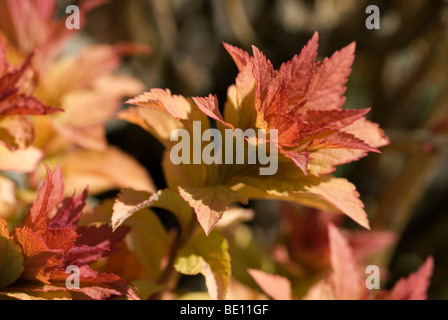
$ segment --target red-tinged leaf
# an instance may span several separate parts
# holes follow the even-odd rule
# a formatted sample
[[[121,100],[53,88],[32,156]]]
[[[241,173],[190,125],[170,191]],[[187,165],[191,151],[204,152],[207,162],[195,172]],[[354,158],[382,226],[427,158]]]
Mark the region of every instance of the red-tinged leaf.
[[[21,279],[32,281],[38,280],[44,283],[49,284],[50,273],[51,269],[56,267],[61,264],[63,254],[61,251],[53,250],[48,248],[43,237],[34,233],[29,227],[22,227],[13,229],[13,237],[16,244],[21,248],[24,259],[24,271],[21,275]]]
[[[313,77],[315,66],[314,62],[317,55],[318,41],[318,34],[316,31],[313,36],[302,50],[299,55],[294,56],[291,60],[281,65],[279,72],[279,76],[287,82],[288,86],[288,103],[290,106],[294,106],[300,103],[304,98]]]
[[[111,227],[107,225],[98,226],[78,227],[76,230],[79,236],[74,245],[64,256],[64,265],[75,265],[80,266],[89,264],[107,256],[111,255],[117,252],[117,249],[113,246],[123,239],[126,234],[130,231],[130,227],[119,227],[116,231],[112,231]]]
[[[109,249],[102,247],[90,247],[86,245],[78,245],[70,249],[64,256],[63,264],[64,266],[73,265],[82,266],[87,265],[100,259],[108,255]]]
[[[28,91],[25,83],[21,83],[21,80],[26,72],[30,67],[33,54],[28,56],[19,68],[8,70],[10,68],[6,58],[4,45],[0,43],[3,53],[2,72],[0,72],[0,117],[15,115],[36,115],[47,114],[62,111],[59,109],[50,107],[45,105],[40,101],[33,97],[27,95],[23,92]]]
[[[354,135],[347,133],[343,132],[339,132],[331,135],[321,140],[313,140],[307,150],[312,151],[312,150],[327,149],[343,148],[350,149],[356,149],[368,151],[370,152],[381,153],[378,149],[370,146],[360,139],[356,138]]]
[[[351,71],[351,66],[354,59],[355,44],[353,43],[336,52],[329,58],[324,59],[321,63],[317,65],[313,79],[306,95],[310,99],[301,110],[325,110],[338,109],[344,104],[345,100],[344,94],[346,90],[345,84]]]
[[[369,121],[364,118],[360,118],[347,127],[344,128],[343,131],[352,134],[358,138],[366,142],[370,146],[378,148],[389,144],[389,140],[382,129],[380,129],[378,124]]]
[[[8,72],[0,77],[0,89],[3,90],[6,88],[15,87],[25,72],[30,66],[33,55],[31,54],[27,56],[27,57],[19,68],[14,69]]]
[[[78,222],[82,214],[82,210],[85,205],[87,197],[87,188],[80,196],[76,197],[71,197],[60,211],[49,224],[49,228],[69,228],[75,230]],[[61,194],[63,198],[63,188]]]
[[[308,123],[319,124],[324,128],[328,130],[336,130],[341,129],[348,126],[368,113],[371,110],[367,108],[368,109],[338,110],[310,110],[296,114],[296,119],[299,121],[305,121]]]
[[[0,75],[1,75],[5,74],[8,70],[9,65],[8,63],[6,49],[4,45],[0,45]]]
[[[425,262],[416,272],[405,278],[400,279],[395,285],[389,294],[388,299],[393,300],[427,300],[427,291],[430,284],[430,279],[432,275],[434,263],[432,257],[428,257]]]
[[[256,81],[256,109],[264,114],[266,108],[270,106],[278,89],[273,82],[276,76],[276,72],[273,68],[271,63],[263,54],[259,49],[253,46],[253,74]],[[277,84],[280,85],[279,79]]]
[[[345,220],[344,216],[331,212],[320,211],[315,209],[298,206],[294,206],[290,204],[286,203],[281,207],[281,227],[282,233],[286,237],[287,241],[288,254],[293,260],[311,270],[327,270],[330,266],[328,232],[328,223],[330,222],[339,225]]]
[[[21,94],[17,94],[4,101],[0,105],[0,117],[15,115],[37,115],[52,114],[57,112],[61,112],[64,110],[57,108],[52,107],[44,104],[40,101],[34,97],[26,96]]]
[[[272,101],[265,111],[265,117],[267,117],[272,113],[273,115],[278,114],[285,114],[287,110],[288,106],[288,93],[286,83],[285,81],[281,81],[279,86],[276,91]]]
[[[218,102],[216,94],[215,96],[210,95],[207,97],[194,97],[192,98],[195,103],[201,111],[209,117],[220,122],[226,126],[230,127],[230,128],[234,129],[233,125],[229,124],[230,123],[225,122],[219,110]]]
[[[114,246],[123,239],[130,230],[130,228],[126,226],[120,227],[113,231],[111,227],[107,225],[98,226],[78,227],[76,232],[80,235],[75,245],[86,245],[91,247],[102,248],[107,249],[107,255],[113,254],[118,251]]]
[[[266,294],[275,300],[292,300],[293,298],[290,281],[286,278],[278,275],[269,274],[259,270],[252,269],[248,269],[248,272],[255,281],[261,288]]]
[[[128,298],[138,300],[138,298],[135,294],[132,289],[129,288],[129,283],[114,274],[108,273],[101,273],[93,270],[88,266],[82,266],[79,268],[80,280],[80,289],[73,289],[74,292],[79,292],[87,296],[92,299],[98,300],[107,299],[113,296],[127,296]],[[65,271],[65,269],[54,269],[51,276],[53,281],[64,283],[69,275]]]
[[[247,52],[241,49],[226,43],[223,44],[225,48],[231,56],[236,64],[239,70],[241,71],[244,66],[248,64],[251,58]]]
[[[332,269],[331,277],[334,288],[334,295],[337,300],[359,300],[363,293],[363,282],[358,268],[355,261],[352,250],[349,245],[348,242],[337,228],[330,223],[328,227],[330,250],[330,257]]]
[[[68,251],[73,247],[78,235],[74,230],[67,228],[59,228],[57,229],[48,229],[45,233],[45,242],[49,249],[54,250],[61,250],[64,252]]]
[[[191,112],[191,106],[187,99],[181,96],[177,95],[172,95],[169,89],[164,90],[160,89],[152,89],[152,90],[134,98],[127,101],[126,103],[140,106],[151,107],[159,109],[168,113],[177,119],[181,119],[186,120]]]
[[[305,176],[307,173],[308,163],[310,159],[309,154],[308,152],[291,150],[293,151],[285,150],[284,148],[280,148],[280,151],[290,159],[291,159],[294,163],[303,173]]]
[[[365,261],[373,256],[378,253],[395,244],[397,240],[397,236],[394,232],[386,230],[374,230],[372,231],[352,231],[348,236],[350,246],[353,250],[354,256],[357,261]]]
[[[267,122],[270,129],[277,129],[278,138],[277,140],[279,145],[286,147],[292,147],[297,146],[298,135],[299,131],[297,121],[292,117],[288,115],[276,113],[277,114],[271,114],[265,118]]]
[[[299,132],[298,125],[296,119],[290,115],[286,114],[285,112],[288,106],[288,96],[286,86],[284,81],[279,87],[270,105],[265,111],[264,118],[266,120],[269,129],[278,129],[278,138],[277,143],[285,147],[292,147],[297,145],[298,134]]]
[[[47,219],[48,217],[64,199],[64,187],[62,179],[62,174],[60,169],[58,166],[52,173],[46,164],[47,177],[39,190],[38,196],[33,204],[27,217],[25,220],[24,225],[29,227],[35,232],[42,235],[45,231],[47,226]]]
[[[199,223],[207,235],[209,234],[212,229],[220,219],[225,210],[227,210],[231,203],[238,201],[243,203],[247,203],[247,199],[238,193],[223,185],[217,185],[217,186],[202,188],[186,188],[178,187],[179,194],[194,210],[197,216]]]

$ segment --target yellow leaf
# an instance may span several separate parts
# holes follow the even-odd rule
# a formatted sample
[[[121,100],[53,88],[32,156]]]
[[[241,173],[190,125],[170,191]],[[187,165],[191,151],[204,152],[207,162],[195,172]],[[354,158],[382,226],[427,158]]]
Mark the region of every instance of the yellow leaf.
[[[25,117],[21,116],[11,116],[0,119],[0,143],[4,143],[9,149],[13,150],[20,149],[24,149],[31,145],[34,139],[34,129],[32,124]]]
[[[199,223],[207,235],[209,234],[211,230],[221,218],[223,214],[233,202],[238,201],[243,203],[247,203],[247,199],[245,197],[226,186],[220,185],[203,188],[186,188],[178,187],[179,193],[184,200],[194,209]]]
[[[266,198],[277,199],[296,202],[322,210],[339,211],[345,214],[362,226],[368,229],[369,223],[361,201],[354,185],[345,179],[341,178],[336,178],[330,175],[325,175],[318,178],[311,176],[305,176],[292,166],[279,166],[279,172],[274,176],[267,176],[263,177],[255,174],[250,174],[233,179],[233,189],[243,195],[251,199]]]
[[[26,149],[22,149],[14,151],[9,150],[4,146],[0,146],[0,171],[9,171],[26,172],[30,172],[34,170],[38,164],[42,157],[42,152],[38,149],[34,147],[29,147]]]
[[[187,245],[180,250],[176,258],[174,266],[177,271],[183,274],[191,275],[195,275],[200,273],[204,275],[209,294],[212,299],[225,299],[231,271],[230,258],[228,251],[228,243],[218,232],[211,232],[207,238],[203,232],[198,232],[190,241]]]
[[[138,191],[130,189],[123,189],[116,200],[113,209],[112,224],[113,228],[117,228],[119,226],[127,219],[140,210],[149,207],[155,207],[167,210],[174,214],[177,218],[183,230],[186,230],[190,222],[193,211],[177,192],[169,189],[160,190],[156,193],[151,195],[150,193],[142,191]]]
[[[12,238],[9,237],[9,233],[6,228],[6,221],[0,218],[0,289],[4,289],[14,283],[20,276],[24,270],[23,263],[23,257],[20,248],[16,246]]]
[[[97,193],[116,188],[131,188],[139,190],[145,190],[151,192],[155,192],[155,188],[150,177],[145,168],[134,159],[117,148],[113,147],[109,147],[106,151],[82,150],[77,150],[66,155],[60,159],[59,164],[64,175],[65,189],[70,196],[74,189],[79,190],[83,190],[88,184],[90,193]]]

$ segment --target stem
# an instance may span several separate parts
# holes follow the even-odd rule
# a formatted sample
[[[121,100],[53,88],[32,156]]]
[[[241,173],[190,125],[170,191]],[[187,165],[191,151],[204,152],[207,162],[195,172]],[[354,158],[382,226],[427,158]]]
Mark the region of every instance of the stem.
[[[162,273],[158,279],[156,283],[160,285],[160,289],[153,293],[148,297],[148,300],[159,300],[167,290],[171,289],[174,281],[176,279],[177,273],[174,267],[175,260],[178,254],[179,250],[185,246],[190,240],[194,234],[195,231],[198,224],[195,215],[193,214],[190,220],[188,228],[183,236],[179,231],[174,242],[170,249],[168,257],[168,262],[165,269]]]

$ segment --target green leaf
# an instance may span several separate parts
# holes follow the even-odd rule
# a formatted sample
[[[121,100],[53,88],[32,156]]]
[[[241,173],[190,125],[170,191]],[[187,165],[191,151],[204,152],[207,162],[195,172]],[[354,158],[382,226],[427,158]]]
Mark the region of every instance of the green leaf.
[[[183,274],[190,275],[203,274],[205,278],[209,294],[212,299],[225,299],[231,271],[230,256],[228,252],[228,244],[224,237],[216,232],[211,232],[208,237],[203,232],[198,232],[190,241],[187,245],[180,250],[176,258],[174,266],[177,271]]]

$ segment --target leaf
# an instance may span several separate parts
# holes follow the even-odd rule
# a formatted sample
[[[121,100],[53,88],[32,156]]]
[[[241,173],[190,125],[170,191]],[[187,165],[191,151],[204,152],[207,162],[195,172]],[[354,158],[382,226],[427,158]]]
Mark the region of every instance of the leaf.
[[[76,265],[79,267],[96,261],[100,259],[114,254],[117,250],[114,246],[125,237],[125,236],[131,229],[127,227],[118,228],[114,233],[108,225],[103,225],[97,226],[93,226],[84,227],[78,227],[76,230],[78,236],[73,246],[68,250],[64,256],[64,266],[72,265]]]
[[[334,286],[334,290],[335,298],[339,300],[356,299],[362,296],[363,290],[363,283],[351,249],[349,246],[348,242],[336,227],[330,223],[328,227],[330,250],[330,258],[332,269],[332,282]]]
[[[16,246],[14,242],[9,235],[9,233],[6,227],[6,221],[0,217],[0,290],[5,288],[14,283],[20,276],[24,270],[23,263],[23,259],[20,248]]]
[[[299,55],[294,56],[291,60],[281,65],[279,72],[279,76],[283,78],[288,85],[288,93],[289,105],[294,106],[301,102],[304,98],[313,76],[315,67],[314,62],[317,55],[318,41],[318,33],[315,32],[309,42],[302,50]]]
[[[297,202],[304,205],[327,211],[339,211],[343,213],[365,228],[369,229],[369,223],[365,212],[363,203],[359,200],[359,195],[354,185],[345,179],[341,178],[336,178],[330,175],[317,177],[305,176],[291,165],[287,166],[279,166],[279,170],[275,176],[269,176],[261,177],[255,174],[240,176],[231,181],[236,191],[250,199],[265,198],[271,198]]]
[[[81,53],[75,56],[66,56],[53,63],[42,78],[39,87],[41,92],[41,96],[44,101],[51,105],[60,105],[64,96],[77,90],[93,87],[97,79],[109,74],[114,70],[119,67],[120,61],[120,57],[115,50],[113,46],[105,45],[89,45]]]
[[[90,192],[97,193],[116,188],[129,188],[154,192],[155,188],[152,181],[145,168],[132,157],[115,147],[108,147],[105,151],[83,150],[78,150],[68,153],[61,158],[58,162],[64,175],[64,179],[67,191],[66,196],[69,196],[73,190],[83,190],[87,184]],[[101,162],[101,166],[96,165]]]
[[[226,43],[223,44],[223,45],[232,57],[236,64],[240,72],[242,68],[249,63],[250,59],[250,58],[249,54],[241,49]]]
[[[4,143],[10,150],[25,149],[33,143],[34,139],[34,127],[25,117],[13,116],[0,119],[0,143]]]
[[[153,207],[161,208],[169,211],[176,215],[183,230],[187,230],[192,214],[192,210],[185,201],[181,198],[179,194],[172,190],[168,189],[160,190],[156,193],[152,195],[148,193],[129,189],[123,189],[116,200],[113,208],[114,212],[112,218],[112,226],[115,228],[119,226],[127,219],[137,212],[144,209],[144,208]]]
[[[263,292],[264,292],[275,300],[292,300],[293,298],[290,281],[286,278],[278,275],[269,274],[259,270],[252,269],[248,269],[248,272],[258,285],[262,288]]]
[[[203,188],[186,188],[178,187],[179,194],[194,210],[197,216],[199,223],[208,236],[212,229],[220,219],[224,211],[227,210],[231,203],[238,201],[243,203],[247,203],[247,199],[243,196],[227,187],[222,185],[216,185],[218,186]]]
[[[234,127],[230,124],[224,121],[224,120],[219,110],[217,96],[215,95],[216,96],[208,95],[210,96],[204,98],[202,97],[194,97],[192,98],[195,103],[201,111],[209,117],[220,122],[225,125],[234,129]]]
[[[10,179],[0,175],[0,208],[1,216],[5,219],[9,219],[15,217],[17,214],[16,210],[18,202],[15,191],[15,183]]]
[[[132,214],[151,206],[157,206],[157,201],[150,194],[129,189],[123,189],[120,193],[113,206],[114,213],[112,219],[112,224],[115,229],[125,221],[130,218]],[[145,211],[147,216],[144,220],[151,219],[145,223],[151,232],[152,233],[159,236],[164,241],[168,242],[168,238],[165,230],[156,215],[151,211]],[[128,224],[138,226],[139,223],[135,220],[132,222],[128,220]],[[140,227],[143,227],[143,221],[141,221]]]
[[[164,227],[156,214],[151,210],[146,208],[137,212],[131,217],[124,222],[124,225],[132,228],[126,239],[127,243],[137,258],[148,278],[152,281],[156,282],[164,269],[164,262],[168,254],[169,249],[172,245],[172,239]]]
[[[363,141],[350,134],[344,132],[340,132],[331,135],[326,138],[322,139],[321,141],[317,140],[313,140],[309,146],[308,150],[313,151],[313,149],[332,149],[339,148],[358,149],[372,152],[381,153],[378,149],[370,146]]]
[[[56,131],[70,141],[88,149],[103,150],[107,148],[107,140],[105,136],[105,124],[115,116],[116,112],[120,109],[122,98],[126,96],[131,96],[140,92],[143,88],[140,82],[132,78],[115,75],[108,75],[97,78],[90,88],[84,88],[68,92],[61,99],[60,105],[64,109],[64,113],[55,118],[53,124]]]
[[[306,300],[359,300],[363,297],[364,289],[364,283],[360,271],[357,266],[351,249],[348,242],[337,228],[329,222],[328,227],[328,232],[330,247],[330,258],[332,270],[327,277],[311,287],[304,298]]]
[[[184,120],[189,119],[189,115],[192,111],[192,106],[187,99],[179,95],[172,95],[169,89],[164,90],[160,89],[152,89],[152,90],[141,95],[135,98],[128,100],[127,103],[130,104],[147,107],[152,107],[166,112],[176,119]]]
[[[119,226],[134,213],[146,207],[147,207],[147,202],[151,196],[151,193],[144,191],[139,191],[131,189],[122,189],[118,197],[115,201],[113,208],[112,222],[112,226],[115,230]]]
[[[231,207],[225,211],[215,227],[215,230],[224,230],[229,229],[243,222],[249,221],[254,218],[255,212],[251,209],[246,209],[238,207]]]
[[[174,265],[175,269],[182,274],[195,275],[200,273],[204,275],[206,279],[206,283],[210,297],[213,299],[225,299],[231,271],[230,262],[230,257],[228,251],[228,243],[218,232],[211,232],[207,237],[203,232],[198,232],[189,242],[189,243],[180,250],[176,258]]]
[[[167,149],[163,155],[162,163],[162,167],[168,188],[175,189],[179,186],[200,188],[204,186],[209,176],[210,171],[218,169],[214,166],[207,166],[202,162],[199,164],[185,164],[181,163],[176,166],[171,160],[170,154]]]
[[[152,207],[164,209],[169,211],[173,213],[177,218],[183,230],[187,230],[191,220],[193,212],[192,208],[182,199],[178,192],[170,189],[163,189],[152,195],[149,201]]]
[[[317,65],[313,79],[310,84],[309,90],[306,94],[309,98],[305,106],[303,106],[302,111],[309,110],[325,110],[338,109],[344,104],[345,100],[344,94],[346,90],[345,84],[346,84],[348,76],[351,72],[351,68],[354,58],[355,44],[353,43],[336,52],[329,58],[325,58],[321,63]]]
[[[118,113],[118,118],[122,119],[139,126],[150,133],[168,149],[173,144],[170,140],[171,133],[175,130],[183,128],[182,122],[174,118],[169,114],[159,109],[144,107],[131,107]]]
[[[1,102],[0,107],[0,117],[10,116],[17,115],[39,115],[52,114],[57,113],[63,111],[61,109],[52,107],[45,105],[40,101],[34,97],[30,96],[26,96],[21,94],[17,94]]]
[[[63,191],[64,193],[64,187],[62,179],[62,174],[60,168],[57,166],[53,173],[46,164],[45,166],[47,173],[47,177],[39,190],[37,198],[33,203],[23,225],[25,225],[42,236],[47,228],[47,220],[50,215],[63,200],[64,198]]]
[[[74,289],[75,292],[79,292],[93,299],[98,300],[107,299],[113,296],[126,296],[129,298],[138,300],[138,298],[129,286],[128,282],[113,274],[107,273],[101,273],[93,270],[88,266],[83,266],[79,268],[80,280],[80,289]],[[68,275],[64,270],[55,270],[52,275],[53,281],[64,283],[64,286]]]
[[[86,188],[78,197],[72,197],[68,199],[68,200],[58,213],[51,221],[49,225],[50,228],[68,228],[74,230],[76,230],[78,222],[82,214],[82,211],[86,204],[87,196],[88,196]],[[58,190],[59,193],[58,197],[62,197],[59,202],[62,202],[64,191],[62,186],[62,190]],[[62,182],[62,176],[60,181]],[[55,194],[54,190],[52,193]],[[58,168],[54,171],[56,172]]]
[[[395,285],[388,296],[388,299],[395,300],[427,300],[427,291],[430,284],[430,279],[432,275],[434,263],[432,257],[428,257],[423,265],[414,273],[405,278],[400,279]]]
[[[25,280],[32,281],[38,280],[46,284],[50,284],[51,269],[56,267],[61,264],[63,255],[61,251],[52,250],[47,246],[43,237],[34,233],[29,227],[22,227],[20,228],[15,228],[13,232],[13,237],[16,244],[22,251],[24,259],[24,272],[22,273],[20,278]]]
[[[35,170],[39,162],[42,158],[42,151],[34,147],[29,147],[25,149],[21,149],[14,151],[9,150],[7,147],[0,145],[0,170],[3,171],[28,172],[31,172]]]
[[[129,227],[120,227],[114,233],[108,225],[94,225],[79,227],[78,223],[86,202],[87,194],[86,190],[79,196],[64,201],[64,186],[60,169],[56,168],[53,172],[46,165],[47,177],[39,190],[37,198],[33,204],[22,226],[13,229],[11,239],[4,223],[0,219],[0,257],[4,257],[12,269],[5,268],[0,261],[0,268],[4,271],[5,278],[0,277],[2,286],[9,286],[7,296],[23,299],[35,297],[29,291],[47,292],[52,291],[68,291],[65,282],[68,276],[64,269],[69,265],[75,265],[83,270],[80,275],[83,288],[78,291],[94,299],[107,298],[113,295],[125,295],[131,298],[136,298],[135,294],[128,288],[129,284],[114,274],[99,273],[90,269],[89,264],[95,262],[116,252],[115,244],[122,240],[129,231]],[[11,260],[11,254],[14,259],[14,251],[9,255],[10,248],[15,248],[14,243],[21,260]],[[4,240],[13,240],[12,246],[6,247]],[[17,277],[18,273],[20,277],[16,284]]]

